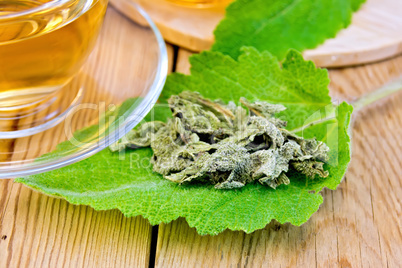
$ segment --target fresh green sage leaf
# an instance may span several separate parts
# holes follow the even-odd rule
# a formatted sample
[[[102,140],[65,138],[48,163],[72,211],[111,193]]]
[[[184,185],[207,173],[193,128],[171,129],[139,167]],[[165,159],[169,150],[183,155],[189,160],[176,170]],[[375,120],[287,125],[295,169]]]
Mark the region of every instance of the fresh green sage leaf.
[[[227,9],[225,18],[220,22],[215,31],[215,43],[212,50],[221,52],[230,56],[236,58],[241,54],[240,49],[243,46],[253,46],[262,51],[268,51],[282,60],[289,49],[294,49],[301,51],[314,48],[329,38],[333,38],[341,29],[345,28],[350,24],[353,11],[356,11],[365,0],[246,0],[237,0],[230,5]]]
[[[350,159],[350,141],[347,133],[352,107],[345,102],[337,106],[331,103],[327,88],[329,81],[327,72],[315,67],[313,63],[304,61],[299,53],[291,50],[281,66],[273,55],[266,52],[261,53],[252,48],[245,48],[237,61],[218,52],[206,52],[192,57],[192,74],[188,76],[177,74],[169,77],[161,99],[162,105],[170,95],[186,90],[198,91],[206,97],[212,99],[220,98],[224,102],[245,97],[249,100],[261,100],[284,105],[288,109],[278,114],[289,123],[287,129],[306,138],[315,138],[326,143],[330,149],[330,159],[324,168],[330,172],[327,178],[308,179],[304,175],[289,173],[290,185],[280,185],[276,190],[257,184],[250,184],[238,190],[216,190],[213,186],[197,185],[179,185],[162,178],[159,174],[153,173],[149,158],[153,155],[151,149],[126,150],[122,153],[113,153],[107,149],[87,159],[72,165],[46,173],[34,175],[15,180],[47,194],[62,197],[72,203],[89,205],[98,210],[118,209],[128,216],[142,215],[152,224],[167,223],[180,217],[184,217],[191,227],[195,227],[200,234],[217,234],[226,229],[235,230],[242,230],[249,233],[264,227],[274,218],[281,223],[289,222],[295,225],[300,225],[307,221],[324,200],[319,192],[325,187],[335,189],[343,177]],[[164,121],[169,113],[167,106],[159,105],[154,108],[148,119]]]

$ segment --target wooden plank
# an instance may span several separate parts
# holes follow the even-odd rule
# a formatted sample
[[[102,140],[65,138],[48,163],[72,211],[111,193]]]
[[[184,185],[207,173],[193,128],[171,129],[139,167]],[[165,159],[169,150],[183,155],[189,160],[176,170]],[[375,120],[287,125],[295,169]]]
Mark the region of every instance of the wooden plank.
[[[402,19],[400,15],[402,11],[402,3],[398,0],[368,0],[354,16],[352,23],[347,29],[343,30],[334,38],[326,40],[326,42],[314,49],[304,51],[304,57],[314,61],[317,65],[327,67],[354,65],[382,60],[400,54],[402,50],[402,38],[400,32],[402,25]],[[111,0],[112,4],[122,12],[130,16],[130,8],[131,2],[139,3],[150,15],[157,25],[166,40],[181,47],[195,51],[208,50],[214,42],[213,30],[224,17],[224,7],[220,5],[210,8],[199,8],[177,5],[165,0]],[[229,1],[217,1],[221,2],[231,2]]]
[[[57,267],[61,266],[80,267],[147,267],[149,263],[152,228],[148,222],[141,217],[125,218],[118,210],[104,211],[95,211],[90,207],[73,205],[63,200],[46,196],[19,184],[15,184],[10,180],[0,180],[0,267]],[[62,124],[56,127],[31,137],[17,139],[10,142],[0,144],[0,152],[10,153],[14,159],[31,159],[51,150],[62,140],[66,138],[65,128]],[[115,20],[119,14],[110,9],[112,15],[107,23],[112,24],[109,28],[113,28],[117,35],[124,35],[126,30],[120,21]],[[72,120],[72,128],[76,129],[88,124],[92,115],[85,113]],[[85,96],[84,102],[97,103],[103,99],[102,93],[90,91]],[[115,74],[104,74],[101,83],[106,87],[122,77]],[[109,50],[95,51],[93,57],[97,60],[104,60],[108,58],[107,54]],[[169,62],[171,71],[173,64],[173,47],[168,45]],[[30,123],[32,117],[18,122],[22,124]],[[92,83],[88,77],[83,77],[81,81]],[[88,71],[94,72],[98,69],[94,68]],[[102,40],[99,40],[108,44],[108,40]],[[136,72],[128,68],[127,72]],[[142,61],[140,55],[137,60]],[[125,92],[116,92],[117,95]],[[141,39],[141,35],[135,37]]]
[[[292,267],[400,267],[402,263],[401,202],[402,190],[400,178],[402,173],[402,143],[399,136],[402,131],[402,93],[393,96],[354,115],[352,159],[346,176],[336,191],[323,190],[324,202],[317,213],[306,223],[300,227],[272,222],[263,229],[250,234],[240,232],[226,231],[216,236],[201,236],[182,219],[177,220],[169,224],[161,224],[159,228],[156,261],[156,267],[233,267],[237,266]],[[372,91],[396,77],[402,75],[402,56],[380,63],[352,68],[330,70],[331,84],[331,94],[335,99],[351,101],[362,94]],[[177,67],[179,72],[188,72],[188,64],[182,63],[190,53],[179,49]]]
[[[21,185],[13,184],[11,195],[3,217],[0,232],[2,237],[6,236],[0,243],[0,266],[5,267],[24,267],[28,266],[47,267],[65,266],[76,267],[95,267],[99,264],[110,266],[146,266],[148,262],[151,233],[151,227],[142,217],[126,218],[118,211],[97,212],[88,207],[72,205],[63,200],[49,197],[33,191]]]
[[[191,65],[188,59],[189,59],[190,56],[194,54],[194,53],[185,49],[180,48],[177,56],[176,67],[176,68],[175,72],[179,72],[185,74],[190,74],[190,69]]]

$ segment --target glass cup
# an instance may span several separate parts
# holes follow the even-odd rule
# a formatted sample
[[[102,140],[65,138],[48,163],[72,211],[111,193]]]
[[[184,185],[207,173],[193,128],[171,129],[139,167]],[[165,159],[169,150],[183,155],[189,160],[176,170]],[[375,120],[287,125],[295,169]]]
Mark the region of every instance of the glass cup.
[[[74,76],[78,73],[94,46],[98,36],[106,9],[108,0],[8,0],[0,2],[0,138],[10,138],[10,133],[15,133],[15,137],[28,136],[42,131],[53,126],[61,121],[66,112],[79,102],[83,89],[78,86],[72,87],[69,83]],[[55,107],[52,111],[48,109],[58,98],[72,99],[65,107]],[[19,125],[19,129],[13,129],[14,121],[28,117],[32,117],[28,125]],[[46,109],[46,113],[40,112]]]

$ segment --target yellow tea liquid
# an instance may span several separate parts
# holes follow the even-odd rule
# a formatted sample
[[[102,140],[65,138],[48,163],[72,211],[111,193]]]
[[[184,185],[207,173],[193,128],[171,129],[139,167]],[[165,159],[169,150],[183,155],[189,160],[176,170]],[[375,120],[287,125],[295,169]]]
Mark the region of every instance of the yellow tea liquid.
[[[207,6],[209,7],[226,5],[234,0],[167,0],[168,2],[172,2],[172,3],[184,5],[189,6],[196,6],[194,7],[201,6]]]
[[[97,38],[107,5],[107,0],[70,0],[62,7],[53,12],[40,11],[16,18],[7,18],[7,15],[30,10],[39,6],[49,4],[50,0],[6,0],[0,2],[0,108],[22,105],[40,99],[65,85],[79,70],[90,53]]]

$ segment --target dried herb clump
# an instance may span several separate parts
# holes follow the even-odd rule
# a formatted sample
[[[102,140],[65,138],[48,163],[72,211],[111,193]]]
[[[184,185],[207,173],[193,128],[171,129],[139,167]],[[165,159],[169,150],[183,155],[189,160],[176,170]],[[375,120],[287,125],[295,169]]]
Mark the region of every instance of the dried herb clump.
[[[329,149],[326,144],[315,139],[304,139],[295,135],[284,129],[286,122],[274,117],[275,113],[285,110],[285,106],[258,101],[252,103],[243,98],[239,100],[247,109],[236,105],[232,102],[226,105],[219,101],[212,101],[204,98],[198,93],[185,91],[180,94],[172,96],[168,101],[173,116],[167,123],[156,121],[145,123],[138,128],[132,130],[122,139],[110,147],[112,151],[119,151],[127,148],[151,147],[154,154],[152,158],[153,170],[161,174],[167,179],[181,184],[195,181],[210,182],[218,189],[229,189],[243,187],[248,183],[256,180],[260,183],[275,188],[282,184],[289,184],[289,179],[286,175],[290,166],[295,170],[312,178],[316,175],[327,178],[328,172],[323,169],[324,162],[328,160],[328,153]]]

